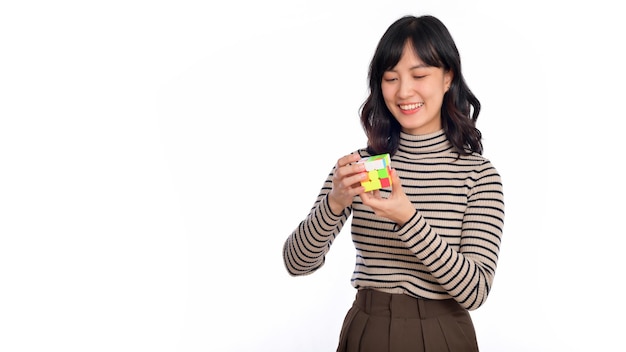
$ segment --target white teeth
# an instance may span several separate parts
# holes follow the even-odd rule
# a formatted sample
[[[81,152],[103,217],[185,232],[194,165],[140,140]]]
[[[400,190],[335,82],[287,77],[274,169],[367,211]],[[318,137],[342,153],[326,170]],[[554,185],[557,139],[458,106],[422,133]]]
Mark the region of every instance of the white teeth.
[[[425,104],[422,102],[418,103],[417,103],[405,105],[399,105],[400,109],[405,110],[410,110],[419,108],[423,106]]]

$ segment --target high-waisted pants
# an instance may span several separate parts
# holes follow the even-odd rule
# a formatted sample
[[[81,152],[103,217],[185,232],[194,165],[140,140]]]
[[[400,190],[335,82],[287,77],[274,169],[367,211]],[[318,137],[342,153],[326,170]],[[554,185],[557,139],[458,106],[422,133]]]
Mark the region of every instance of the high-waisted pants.
[[[390,294],[370,289],[362,289],[358,291],[353,305],[346,315],[342,328],[337,352],[467,352],[478,352],[478,346],[474,326],[468,311],[452,299],[442,300],[434,300],[420,299],[403,294]]]

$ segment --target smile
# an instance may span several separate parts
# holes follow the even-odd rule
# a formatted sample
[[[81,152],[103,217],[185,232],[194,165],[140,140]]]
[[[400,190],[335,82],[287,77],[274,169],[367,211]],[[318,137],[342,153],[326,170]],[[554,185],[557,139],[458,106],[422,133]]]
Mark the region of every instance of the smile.
[[[399,108],[402,110],[414,110],[422,107],[425,104],[422,102],[418,103],[416,103],[403,105],[399,105]]]

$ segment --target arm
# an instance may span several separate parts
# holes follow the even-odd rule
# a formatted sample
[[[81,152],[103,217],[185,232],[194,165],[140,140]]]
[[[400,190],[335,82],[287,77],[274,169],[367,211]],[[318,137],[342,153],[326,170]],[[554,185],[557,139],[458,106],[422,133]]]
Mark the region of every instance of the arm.
[[[287,239],[283,247],[283,260],[288,273],[293,276],[310,274],[318,269],[324,264],[325,256],[334,240],[343,227],[351,212],[351,205],[355,195],[363,190],[359,182],[365,175],[363,165],[354,164],[360,157],[358,153],[353,153],[340,158],[326,180],[309,214],[292,233]]]
[[[308,216],[304,219],[286,240],[283,247],[283,258],[285,266],[289,274],[293,276],[306,275],[312,273],[318,269],[324,264],[325,256],[329,250],[334,240],[342,228],[351,212],[350,208],[345,208],[341,215],[337,215],[333,213],[329,206],[327,193],[328,193],[330,180],[327,180],[312,209]]]
[[[434,231],[418,211],[398,230],[398,235],[407,246],[429,269],[431,273],[444,289],[466,309],[474,310],[485,302],[494,279],[503,227],[504,215],[503,189],[500,176],[490,164],[486,163],[480,171],[475,174],[462,224],[460,250],[456,251],[441,237]]]

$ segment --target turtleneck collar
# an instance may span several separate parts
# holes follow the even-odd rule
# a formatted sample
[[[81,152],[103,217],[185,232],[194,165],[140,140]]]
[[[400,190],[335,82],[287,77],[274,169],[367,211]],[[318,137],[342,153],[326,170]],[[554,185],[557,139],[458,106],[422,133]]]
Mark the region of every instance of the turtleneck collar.
[[[400,133],[400,138],[398,154],[403,154],[408,157],[418,154],[430,154],[448,151],[453,151],[452,145],[446,137],[445,131],[442,129],[439,131],[424,135],[413,135],[403,132]]]

